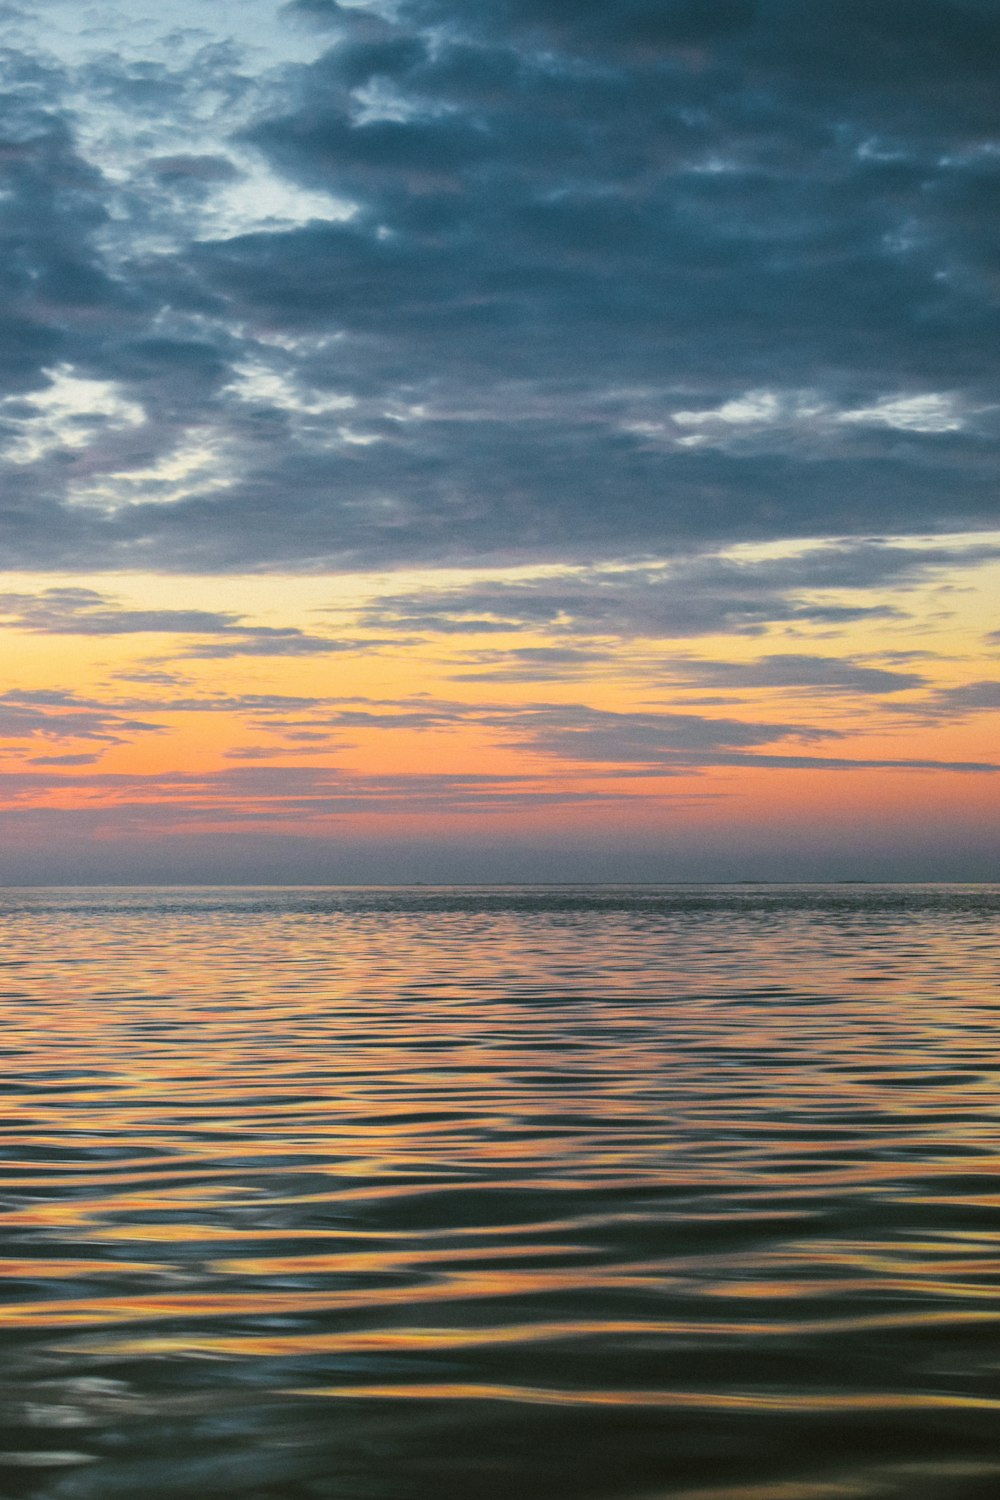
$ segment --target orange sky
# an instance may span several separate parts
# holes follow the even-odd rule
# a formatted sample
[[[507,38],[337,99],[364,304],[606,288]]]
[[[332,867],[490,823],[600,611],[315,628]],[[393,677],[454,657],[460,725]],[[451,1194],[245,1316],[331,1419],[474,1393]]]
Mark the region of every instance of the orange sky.
[[[445,879],[450,849],[481,850],[481,878],[758,878],[821,872],[817,849],[840,876],[930,875],[935,838],[948,873],[987,876],[989,842],[997,828],[997,708],[981,707],[967,686],[992,681],[983,640],[1000,582],[1000,563],[974,561],[956,545],[954,569],[937,566],[916,586],[865,593],[869,614],[842,624],[786,622],[694,638],[636,628],[599,631],[564,615],[545,625],[483,617],[465,626],[462,591],[563,587],[574,571],[338,577],[11,576],[2,580],[6,634],[1,796],[11,834],[4,879],[17,879],[20,860],[42,877],[113,878],[113,849],[129,844],[135,869],[152,880],[186,870],[194,849],[212,850],[211,872],[252,879],[263,848],[267,879],[277,850],[309,844],[303,878],[389,878],[396,858],[405,878]],[[389,618],[401,597],[422,602],[427,628]],[[801,595],[837,608],[857,601],[857,589]],[[749,575],[769,561],[766,550],[740,557]]]

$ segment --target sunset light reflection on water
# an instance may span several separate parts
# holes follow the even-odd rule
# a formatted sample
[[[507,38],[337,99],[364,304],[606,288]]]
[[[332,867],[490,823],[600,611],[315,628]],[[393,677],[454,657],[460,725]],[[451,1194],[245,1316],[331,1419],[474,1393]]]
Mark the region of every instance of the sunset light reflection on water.
[[[11,890],[2,893],[3,1199],[4,1496],[91,1500],[122,1496],[383,1497],[549,1495],[560,1497],[986,1497],[997,1483],[1000,1100],[996,1054],[999,887],[693,887]]]

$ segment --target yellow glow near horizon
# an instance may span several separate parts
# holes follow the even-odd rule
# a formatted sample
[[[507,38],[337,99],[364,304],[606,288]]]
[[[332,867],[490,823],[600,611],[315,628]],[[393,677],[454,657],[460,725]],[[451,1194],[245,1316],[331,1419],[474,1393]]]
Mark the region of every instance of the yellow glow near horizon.
[[[261,829],[318,836],[335,828],[403,836],[426,827],[445,837],[497,819],[545,838],[577,828],[602,838],[645,838],[664,817],[676,828],[835,826],[845,818],[903,825],[918,798],[961,821],[993,818],[994,777],[948,769],[955,762],[993,763],[997,715],[960,703],[963,685],[990,680],[994,672],[984,640],[1000,590],[1000,561],[983,560],[890,588],[801,590],[807,604],[868,611],[857,617],[786,618],[756,629],[699,635],[618,637],[601,620],[476,627],[439,632],[366,613],[385,598],[422,599],[433,613],[448,609],[455,593],[505,585],[568,587],[629,571],[558,568],[416,570],[389,574],[180,576],[138,573],[0,576],[8,649],[0,692],[9,709],[0,739],[0,770],[30,778],[0,789],[5,804],[102,814],[112,838],[117,807],[162,829]],[[816,542],[731,549],[725,557],[747,569],[814,550]],[[922,681],[873,691],[851,690],[851,668],[919,674]],[[115,631],[114,611],[137,611],[170,628],[170,612],[194,613],[192,628]],[[270,650],[269,630],[329,639],[337,649],[289,653],[287,634]],[[839,770],[824,761],[904,763]],[[657,585],[669,599],[669,569]],[[957,561],[970,539],[954,540]]]

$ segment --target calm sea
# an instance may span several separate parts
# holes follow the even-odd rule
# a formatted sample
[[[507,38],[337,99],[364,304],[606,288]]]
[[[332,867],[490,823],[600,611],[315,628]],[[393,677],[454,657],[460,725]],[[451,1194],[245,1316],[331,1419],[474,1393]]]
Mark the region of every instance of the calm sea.
[[[927,1500],[1000,1494],[1000,886],[0,890],[0,1045],[3,1055],[0,1251],[3,1499],[480,1500]]]

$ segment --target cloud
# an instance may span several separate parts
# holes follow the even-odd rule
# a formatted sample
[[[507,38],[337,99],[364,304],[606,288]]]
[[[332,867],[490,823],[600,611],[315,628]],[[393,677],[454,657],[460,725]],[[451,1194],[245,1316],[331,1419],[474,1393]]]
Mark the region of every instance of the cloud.
[[[251,625],[235,614],[191,609],[123,609],[115,601],[92,589],[68,586],[43,590],[39,594],[11,593],[0,595],[0,622],[36,634],[91,636],[147,634],[194,635],[208,638],[175,648],[173,654],[182,659],[209,659],[242,656],[297,656],[359,650],[359,642],[310,635],[298,628]],[[366,640],[362,649],[371,650],[384,643]],[[162,681],[162,673],[152,679]]]
[[[99,761],[100,757],[98,754],[81,753],[72,753],[62,755],[34,756],[30,758],[30,764],[38,766],[80,766],[93,764]]]
[[[386,643],[382,641],[333,640],[327,637],[312,636],[295,627],[258,627],[234,630],[217,639],[189,646],[178,653],[181,659],[219,659],[238,656],[308,656],[363,650],[370,651]]]
[[[801,653],[774,653],[749,661],[722,661],[703,659],[656,661],[655,670],[658,681],[686,682],[696,688],[725,687],[735,691],[763,688],[804,691],[810,694],[881,696],[923,687],[927,681],[925,674],[886,667],[872,667],[848,658]],[[508,651],[480,651],[471,654],[473,662],[481,664],[476,669],[450,674],[452,681],[509,681],[513,682],[556,681],[602,669],[613,663],[620,674],[628,672],[629,666],[612,647],[602,650],[556,646],[512,648]],[[649,669],[649,663],[634,662],[633,670]]]
[[[917,718],[926,718],[933,722],[949,721],[981,713],[996,713],[1000,708],[1000,681],[993,679],[985,679],[938,690],[918,702],[900,706],[902,710],[910,712]]]
[[[869,666],[845,658],[795,653],[778,653],[764,656],[752,662],[697,661],[691,664],[689,679],[693,682],[742,688],[803,689],[878,696],[911,690],[925,685],[927,680],[923,674]]]
[[[0,611],[8,625],[34,633],[62,635],[114,635],[140,633],[206,633],[225,632],[236,626],[237,618],[233,614],[198,610],[177,610],[123,609],[106,596],[89,588],[67,586],[47,589],[37,594],[9,593],[0,595]]]
[[[887,0],[882,6],[632,0],[621,6],[541,0],[401,0],[389,9],[260,0],[258,48],[219,32],[205,6],[140,4],[105,10],[90,40],[67,7],[40,7],[12,30],[4,64],[2,183],[9,249],[0,272],[0,450],[5,468],[0,536],[9,567],[74,571],[108,566],[197,572],[444,564],[589,563],[720,551],[734,542],[958,532],[993,526],[1000,423],[991,371],[997,321],[993,245],[1000,173],[994,142],[999,20],[993,7],[937,0]]]
[[[521,683],[557,681],[587,673],[608,663],[611,654],[606,650],[567,646],[542,646],[538,647],[515,647],[506,651],[463,653],[462,660],[466,665],[472,660],[474,669],[448,673],[451,681],[488,682],[517,682]]]
[[[999,555],[995,544],[970,545],[964,548],[894,545],[876,539],[806,548],[786,556],[762,558],[720,554],[679,558],[672,563],[647,566],[586,568],[513,581],[493,580],[381,596],[370,607],[365,618],[369,626],[451,634],[524,629],[614,637],[677,638],[724,632],[753,635],[776,623],[836,626],[863,619],[901,617],[899,605],[884,603],[886,589],[905,589],[961,567],[974,567]],[[882,593],[883,603],[857,602],[869,590]]]
[[[527,731],[520,739],[521,745],[564,760],[625,766],[631,763],[667,772],[731,766],[848,771],[863,769],[911,769],[985,774],[1000,771],[1000,762],[901,757],[897,759],[803,754],[796,751],[762,752],[759,746],[843,738],[837,731],[802,725],[713,718],[694,713],[654,712],[612,712],[579,705],[553,705],[527,709],[511,720],[510,731],[516,734],[520,725]]]
[[[302,819],[346,818],[374,814],[393,820],[403,816],[514,814],[531,808],[599,806],[616,802],[621,794],[610,789],[570,788],[540,776],[433,773],[365,776],[337,768],[290,765],[237,765],[206,773],[166,773],[155,775],[97,772],[75,777],[68,761],[66,772],[0,772],[0,808],[9,829],[17,815],[35,822],[69,811],[80,825],[131,833],[166,831],[187,826],[264,827]],[[38,804],[46,794],[71,792],[79,787],[88,789],[88,806],[79,810]],[[646,801],[646,792],[629,793],[639,801]]]
[[[74,693],[54,675],[0,694],[0,729],[9,735],[7,827],[95,841],[269,834],[383,813],[384,825],[565,808],[598,825],[620,798],[740,797],[746,771],[857,774],[851,796],[867,797],[872,772],[939,774],[940,804],[959,799],[951,773],[992,774],[970,721],[1000,708],[991,670],[957,654],[986,630],[977,613],[996,565],[1000,403],[996,395],[999,11],[992,0],[846,0],[820,7],[789,0],[373,0],[252,0],[251,13],[228,4],[42,0],[7,7],[0,63],[0,549],[7,572],[0,624],[27,664],[89,659],[112,685]],[[327,657],[355,652],[346,681],[392,642],[395,698],[269,691],[282,678],[321,683]],[[258,612],[255,578],[330,575],[329,612]],[[95,764],[106,749],[176,725],[177,770],[133,776],[127,751]],[[482,745],[524,775],[408,774],[437,760],[443,741],[456,762]],[[178,575],[168,608],[93,581],[116,571]],[[231,576],[215,607],[187,607],[190,574]],[[402,772],[395,778],[352,769],[373,744]],[[185,770],[192,741],[223,768]],[[927,725],[964,726],[932,747]],[[340,590],[333,574],[366,575]]]
[[[70,695],[9,691],[0,696],[0,738],[19,740],[27,739],[100,741],[110,745],[126,743],[135,735],[162,731],[162,725],[130,717],[116,709],[80,704]]]
[[[652,712],[614,712],[577,705],[552,705],[525,709],[512,719],[510,729],[516,733],[522,726],[527,732],[522,745],[566,759],[615,763],[641,762],[698,765],[701,756],[789,739],[816,739],[822,736],[804,725],[764,723],[709,717],[694,713]]]
[[[145,419],[145,412],[136,402],[123,399],[114,382],[80,378],[67,365],[42,371],[49,384],[40,392],[6,397],[0,404],[0,428],[10,433],[3,448],[3,457],[17,465],[34,464],[54,453],[90,447],[104,434],[141,426]]]

